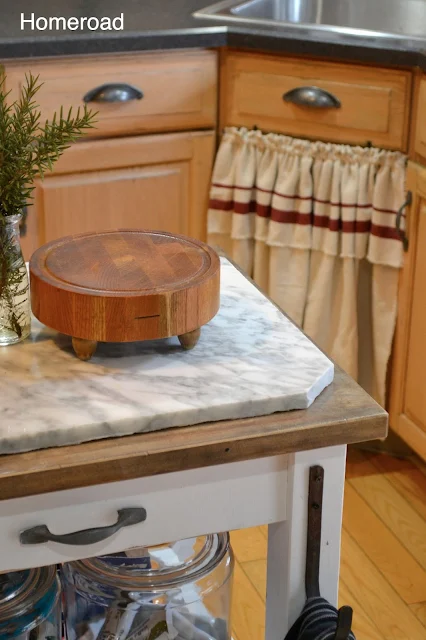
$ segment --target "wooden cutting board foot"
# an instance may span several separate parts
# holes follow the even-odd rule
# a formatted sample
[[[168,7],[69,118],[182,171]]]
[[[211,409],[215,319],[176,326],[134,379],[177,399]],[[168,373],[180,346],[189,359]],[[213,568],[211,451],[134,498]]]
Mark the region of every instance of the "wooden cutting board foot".
[[[79,359],[86,361],[91,359],[96,350],[98,342],[97,341],[78,338],[72,337],[72,344],[74,351]]]
[[[194,330],[184,334],[178,336],[180,343],[185,350],[189,350],[195,347],[200,337],[201,331],[202,329],[198,328]]]

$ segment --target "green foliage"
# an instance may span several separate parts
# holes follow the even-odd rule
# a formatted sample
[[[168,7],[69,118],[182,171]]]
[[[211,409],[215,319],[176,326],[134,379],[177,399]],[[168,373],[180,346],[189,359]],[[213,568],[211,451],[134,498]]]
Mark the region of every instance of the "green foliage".
[[[83,111],[79,107],[74,115],[72,109],[64,116],[62,106],[59,114],[55,113],[52,120],[41,124],[41,113],[34,98],[42,85],[38,78],[29,73],[26,77],[19,99],[12,104],[7,103],[8,94],[4,90],[5,80],[0,78],[0,218],[21,213],[22,209],[32,197],[36,175],[43,177],[46,171],[51,170],[54,163],[70,145],[88,129],[93,127],[95,114],[84,105]]]
[[[43,177],[45,172],[52,169],[54,163],[71,144],[88,129],[93,127],[95,114],[85,107],[74,114],[71,108],[65,117],[61,107],[59,115],[55,113],[52,120],[41,124],[41,114],[34,97],[42,85],[37,77],[28,74],[19,99],[12,104],[8,104],[8,94],[4,90],[5,83],[4,78],[0,78],[0,335],[14,334],[20,339],[29,329],[30,318],[29,309],[29,291],[27,274],[19,242],[19,236],[14,228],[12,216],[19,215],[32,197],[35,177]]]

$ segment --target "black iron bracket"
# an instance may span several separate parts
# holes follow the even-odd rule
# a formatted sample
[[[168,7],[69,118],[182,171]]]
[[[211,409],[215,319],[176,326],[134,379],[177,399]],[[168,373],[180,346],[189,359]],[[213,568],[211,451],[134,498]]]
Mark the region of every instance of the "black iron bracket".
[[[409,243],[405,231],[401,229],[401,223],[404,216],[404,211],[406,207],[412,205],[412,192],[407,190],[406,200],[401,206],[396,215],[395,225],[397,233],[401,240],[403,244],[404,251],[408,251]]]
[[[323,496],[324,470],[321,466],[317,465],[311,467],[309,471],[308,514],[308,523],[307,546],[305,580],[306,595],[308,598],[320,596],[319,579],[321,540],[322,510]]]
[[[305,588],[307,598],[320,597],[320,592],[319,581],[320,561],[322,518],[324,480],[324,468],[318,465],[310,467],[309,474],[308,511],[307,547],[305,577]],[[334,640],[349,640],[351,630],[353,611],[350,606],[344,606],[339,609],[338,613],[337,626]]]

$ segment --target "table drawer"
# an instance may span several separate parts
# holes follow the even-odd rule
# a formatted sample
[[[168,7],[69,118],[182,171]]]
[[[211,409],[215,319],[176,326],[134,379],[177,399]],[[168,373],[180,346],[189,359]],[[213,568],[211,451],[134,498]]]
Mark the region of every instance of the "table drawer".
[[[157,544],[202,534],[253,526],[286,520],[287,472],[288,456],[277,456],[165,474],[132,480],[5,501],[0,501],[0,571],[34,567],[114,552],[141,545]],[[20,533],[41,525],[46,525],[52,534],[61,535],[92,528],[106,527],[115,523],[119,509],[142,507],[146,510],[146,518],[144,522],[123,528],[103,541],[81,546],[52,542],[24,545],[20,543]]]
[[[364,145],[369,141],[375,145],[382,147],[406,150],[411,86],[411,76],[409,72],[343,64],[309,61],[232,52],[227,56],[224,68],[224,89],[222,125],[254,127],[312,139],[320,139]],[[313,106],[305,106],[284,100],[284,96],[301,87],[315,87],[332,95],[336,100],[336,106],[321,108]]]
[[[212,51],[197,50],[192,52],[150,53],[133,56],[123,56],[44,61],[40,60],[6,64],[7,89],[11,91],[11,98],[15,99],[28,71],[35,75],[39,74],[44,84],[36,97],[42,111],[42,120],[50,117],[63,105],[65,109],[84,105],[83,97],[102,85],[125,84],[141,92],[128,91],[130,100],[118,102],[89,102],[90,106],[98,112],[96,128],[88,132],[92,136],[100,136],[142,132],[193,129],[214,126],[216,121],[217,64],[216,53]],[[111,90],[103,96],[111,99]]]

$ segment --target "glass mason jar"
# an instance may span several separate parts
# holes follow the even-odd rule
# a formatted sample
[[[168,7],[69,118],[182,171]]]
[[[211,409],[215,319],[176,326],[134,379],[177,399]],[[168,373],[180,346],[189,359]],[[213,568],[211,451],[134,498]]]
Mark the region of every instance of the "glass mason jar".
[[[61,640],[61,615],[60,586],[55,567],[46,567],[36,569],[0,574],[0,638],[13,640]]]
[[[62,569],[65,626],[68,640],[157,640],[229,640],[231,636],[230,625],[231,594],[234,561],[227,532],[183,540],[168,544],[134,549],[121,553],[65,564]]]
[[[28,274],[21,250],[19,225],[22,217],[21,215],[12,215],[10,216],[0,216],[0,345],[9,345],[22,341],[29,335],[31,326],[31,313]]]

